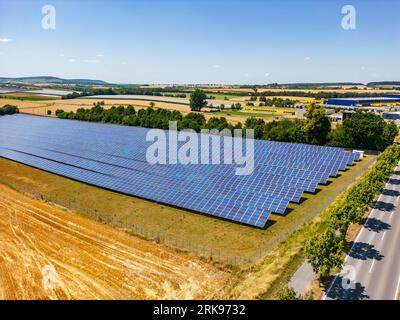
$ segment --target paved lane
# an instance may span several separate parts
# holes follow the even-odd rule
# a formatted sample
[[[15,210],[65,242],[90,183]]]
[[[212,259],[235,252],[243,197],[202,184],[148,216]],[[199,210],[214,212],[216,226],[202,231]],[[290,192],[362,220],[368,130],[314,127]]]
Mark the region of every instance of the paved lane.
[[[400,288],[400,167],[397,167],[395,172],[386,185],[385,189],[379,198],[367,221],[363,226],[345,260],[343,268],[340,274],[336,276],[323,299],[341,299],[350,300],[354,299],[393,300],[398,298]]]

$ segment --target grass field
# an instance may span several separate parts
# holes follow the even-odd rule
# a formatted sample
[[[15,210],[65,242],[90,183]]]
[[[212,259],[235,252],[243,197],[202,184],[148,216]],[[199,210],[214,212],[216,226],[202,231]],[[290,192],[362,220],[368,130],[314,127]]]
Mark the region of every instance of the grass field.
[[[225,100],[226,97],[229,100],[235,100],[239,98],[242,98],[242,96],[233,94],[222,94],[211,92],[213,93],[207,93],[207,96],[211,96],[215,97],[215,100]],[[164,96],[170,94],[184,94],[186,95],[186,99],[190,97],[190,93],[169,92],[163,94]],[[250,97],[246,97],[247,99]]]
[[[17,92],[13,93],[7,94],[2,95],[7,99],[17,100],[26,101],[41,101],[56,100],[60,100],[60,97],[52,96],[45,96],[33,93],[25,92]]]
[[[285,116],[272,113],[266,113],[268,112],[263,113],[257,112],[247,112],[239,111],[233,110],[235,111],[228,110],[230,111],[220,111],[213,113],[216,115],[224,116],[250,117],[265,118],[269,118],[277,116]]]
[[[323,202],[314,204],[316,208],[308,210],[322,212],[317,214],[311,215],[309,220],[301,225],[296,231],[292,232],[272,250],[267,253],[263,261],[259,264],[250,269],[236,275],[236,280],[231,280],[232,284],[224,293],[225,297],[240,299],[276,299],[279,292],[287,286],[292,276],[300,266],[304,260],[304,244],[311,236],[317,232],[321,232],[323,226],[322,222],[326,220],[330,209],[326,210],[333,201],[345,191],[348,186],[363,175],[365,171],[373,164],[375,157],[368,156],[359,165],[359,169],[356,175],[346,177],[346,181],[341,188],[335,188],[336,191],[330,190],[330,196],[325,198]],[[322,288],[319,286],[318,281],[313,281],[312,286],[314,297],[317,300],[322,294]]]
[[[367,158],[350,169],[341,173],[340,177],[331,179],[331,183],[325,186],[321,186],[316,194],[304,194],[304,198],[301,204],[290,204],[288,214],[284,216],[272,215],[267,228],[262,230],[194,213],[145,200],[123,195],[74,181],[4,159],[0,158],[0,181],[10,183],[46,196],[56,203],[68,203],[71,208],[85,208],[129,222],[159,232],[165,236],[170,236],[190,242],[216,252],[220,251],[231,255],[252,256],[267,252],[282,241],[299,227],[299,223],[308,217],[317,215],[327,204],[335,198],[339,191],[346,187],[352,180],[364,170],[364,162],[372,159],[369,155]]]
[[[48,111],[51,111],[53,116],[54,116],[56,110],[61,109],[67,112],[75,111],[79,108],[92,108],[94,103],[101,101],[105,102],[104,108],[110,108],[113,106],[126,105],[132,105],[137,109],[150,107],[151,101],[140,100],[112,99],[75,99],[47,101],[46,100],[34,101],[3,99],[0,98],[0,107],[6,104],[16,105],[20,110],[20,112],[30,114],[46,116]],[[160,108],[172,110],[177,110],[184,114],[191,112],[189,105],[176,104],[163,102],[155,102],[153,108]],[[246,114],[224,115],[223,116],[230,122],[234,124],[238,122],[244,123],[248,117]],[[213,113],[211,113],[209,108],[203,108],[203,114],[206,119],[215,116],[220,116]],[[214,100],[218,103],[224,103],[220,101]]]
[[[229,273],[220,270],[195,258],[127,234],[104,224],[99,223],[77,214],[26,196],[0,184],[0,300],[15,299],[195,299],[204,299],[212,297],[229,278]],[[50,282],[45,281],[48,275],[53,275]],[[48,286],[44,287],[43,280]]]

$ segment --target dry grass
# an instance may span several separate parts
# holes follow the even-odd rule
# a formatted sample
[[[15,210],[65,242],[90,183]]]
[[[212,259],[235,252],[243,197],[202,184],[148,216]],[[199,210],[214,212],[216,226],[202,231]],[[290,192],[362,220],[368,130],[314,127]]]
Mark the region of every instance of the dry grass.
[[[132,236],[74,213],[25,196],[0,184],[0,300],[9,299],[200,299],[209,298],[229,279],[229,274],[187,255],[175,252],[165,247]],[[53,283],[55,287],[45,288],[42,283],[44,278],[43,269],[50,266],[55,269],[56,277]]]
[[[298,221],[314,212],[319,205],[328,199],[339,190],[351,182],[353,178],[363,170],[362,162],[342,174],[326,186],[320,186],[320,192],[314,195],[310,194],[304,194],[304,201],[300,204],[290,204],[289,213],[285,216],[271,215],[267,229],[258,229],[175,208],[101,189],[55,175],[4,159],[0,158],[0,180],[20,185],[25,188],[50,197],[60,203],[68,203],[73,207],[82,207],[121,219],[161,233],[165,235],[187,240],[198,245],[210,248],[215,252],[222,252],[233,255],[246,256],[258,254],[260,249],[269,247],[273,243],[281,241],[282,234],[297,227]]]
[[[313,220],[303,226],[288,237],[278,245],[275,249],[268,253],[261,264],[240,275],[235,285],[231,286],[225,294],[231,298],[240,299],[252,299],[259,298],[270,299],[274,298],[278,291],[284,287],[301,264],[304,258],[303,253],[304,244],[311,235],[318,230],[319,223],[325,218],[320,215],[316,214]],[[358,171],[357,176],[362,176],[364,170],[372,164],[374,157],[369,156],[357,165],[364,167]],[[341,189],[337,189],[332,193],[330,189],[332,200],[335,198],[338,191],[344,191],[348,185],[354,181],[355,176],[347,176]],[[315,298],[322,295],[322,289],[316,281],[311,288]],[[312,206],[318,206],[322,201],[318,198],[319,202],[308,201],[311,206],[308,211],[314,210]]]

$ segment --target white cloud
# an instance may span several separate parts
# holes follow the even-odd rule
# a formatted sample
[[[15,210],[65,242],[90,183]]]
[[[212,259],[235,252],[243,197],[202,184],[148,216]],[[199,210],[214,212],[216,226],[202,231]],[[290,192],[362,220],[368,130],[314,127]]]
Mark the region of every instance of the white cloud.
[[[8,38],[0,38],[0,42],[3,43],[7,43],[13,40],[10,39]]]
[[[305,57],[304,61],[305,60],[306,61],[310,61],[311,59],[311,57]]]
[[[66,56],[62,53],[58,56],[62,57]]]
[[[104,54],[96,54],[96,58],[97,57],[101,58],[104,57]]]
[[[270,73],[268,72],[264,74],[265,77],[269,77],[270,75]]]
[[[69,62],[73,63],[76,62],[76,59],[72,58],[68,59],[68,63]]]
[[[124,61],[120,64],[125,65],[128,63],[125,61]]]
[[[214,67],[213,68],[217,69],[221,68],[221,65],[217,64],[216,64],[212,66]]]
[[[102,61],[98,59],[87,59],[83,61],[86,63],[99,63]]]

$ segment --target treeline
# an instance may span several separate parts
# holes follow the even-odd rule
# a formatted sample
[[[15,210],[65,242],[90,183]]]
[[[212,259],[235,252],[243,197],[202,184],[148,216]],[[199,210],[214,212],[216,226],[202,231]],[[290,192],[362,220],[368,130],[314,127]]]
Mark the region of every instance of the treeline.
[[[152,128],[168,129],[168,121],[178,121],[178,130],[187,129],[192,129],[198,132],[203,128],[210,129],[254,129],[254,138],[268,140],[297,143],[302,143],[374,150],[383,150],[388,146],[392,144],[398,132],[397,126],[391,122],[387,123],[375,114],[356,112],[336,129],[332,130],[330,121],[326,116],[323,109],[315,105],[309,105],[305,114],[305,119],[286,119],[267,123],[261,118],[248,118],[244,124],[240,123],[232,125],[225,118],[213,117],[207,121],[202,113],[193,112],[183,116],[179,111],[162,109],[141,109],[137,112],[132,106],[125,107],[121,106],[108,109],[103,108],[100,102],[90,109],[79,108],[76,112],[65,112],[61,110],[56,110],[56,116],[60,118],[86,121],[110,123],[132,126],[138,126]]]
[[[259,98],[260,104],[258,105],[263,106],[271,106],[282,107],[286,108],[291,107],[295,104],[295,101],[288,99],[276,98],[268,99],[264,96],[262,96]]]
[[[255,124],[255,134],[257,139],[263,139],[286,142],[299,143],[305,143],[338,147],[384,151],[385,148],[393,143],[398,133],[398,127],[392,122],[385,122],[380,116],[373,113],[367,113],[357,112],[345,120],[342,125],[338,125],[336,129],[332,129],[329,119],[325,115],[321,108],[313,107],[308,107],[304,120],[300,119],[285,119],[266,123],[261,119],[254,119],[250,121]]]
[[[328,142],[329,146],[337,146],[351,148],[358,148],[362,149],[383,151],[388,146],[392,144],[398,132],[397,126],[392,122],[386,122],[379,116],[373,113],[366,113],[356,112],[349,118],[344,121],[342,125],[338,125],[337,128],[329,133]]]
[[[400,159],[400,147],[397,145],[391,145],[379,156],[377,161],[364,177],[350,188],[343,197],[333,203],[328,214],[328,219],[324,227],[324,231],[312,237],[307,243],[305,249],[305,254],[315,273],[319,273],[322,278],[327,277],[331,272],[333,268],[341,268],[343,261],[347,232],[350,224],[358,223],[362,223],[367,210],[373,206],[375,197],[381,193],[384,189],[386,182],[392,174]]]
[[[167,96],[186,97],[185,93],[189,93],[193,91],[188,90],[183,91],[179,91],[175,94],[168,93],[174,89],[172,88],[151,88],[129,87],[121,87],[113,88],[109,88],[103,88],[91,89],[80,92],[74,92],[70,94],[62,96],[62,99],[72,99],[80,97],[95,95],[142,95],[161,96],[165,93],[167,93],[163,95]]]
[[[19,113],[19,109],[15,106],[7,104],[0,108],[0,116],[5,115],[10,115],[14,114]]]
[[[145,108],[147,109],[141,109],[137,112],[132,105],[126,107],[122,106],[114,107],[105,110],[100,104],[96,104],[93,108],[89,109],[80,108],[75,112],[65,112],[60,109],[56,111],[56,117],[64,119],[69,119],[94,122],[99,122],[151,128],[169,129],[169,121],[177,121],[178,126],[178,130],[188,129],[192,129],[199,133],[201,129],[216,129],[220,130],[227,129],[231,130],[236,129],[241,129],[242,125],[240,124],[233,126],[225,118],[213,117],[207,121],[202,114],[192,112],[184,116],[179,111],[173,110]]]
[[[270,91],[266,92],[263,92],[258,95],[263,96],[286,96],[307,97],[319,99],[340,98],[365,97],[367,93],[353,92],[328,92],[322,91],[318,92],[304,91]],[[385,93],[372,93],[368,92],[368,97],[380,97]]]

